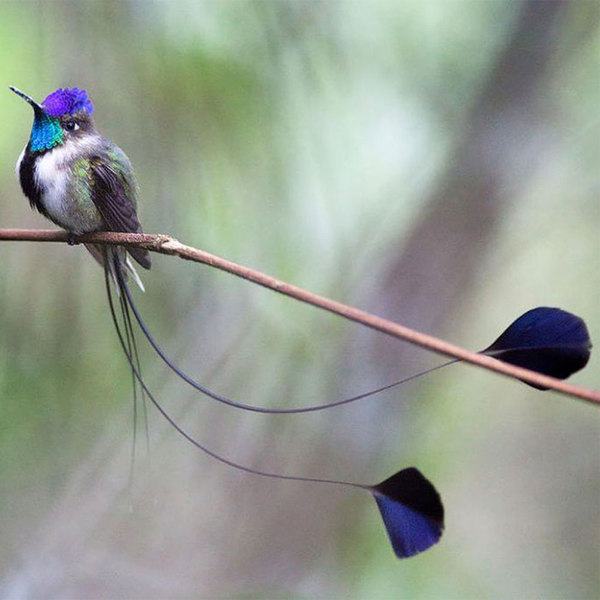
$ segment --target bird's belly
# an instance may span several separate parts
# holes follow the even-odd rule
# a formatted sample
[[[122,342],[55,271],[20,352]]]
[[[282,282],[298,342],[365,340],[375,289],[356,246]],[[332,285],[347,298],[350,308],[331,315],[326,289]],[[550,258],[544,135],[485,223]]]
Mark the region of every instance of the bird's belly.
[[[50,219],[63,228],[76,234],[80,234],[97,230],[102,228],[102,219],[90,196],[89,191],[82,185],[75,185],[73,172],[68,167],[60,166],[56,156],[51,152],[41,158],[38,162],[35,169],[35,177],[40,188],[40,200],[43,207]]]

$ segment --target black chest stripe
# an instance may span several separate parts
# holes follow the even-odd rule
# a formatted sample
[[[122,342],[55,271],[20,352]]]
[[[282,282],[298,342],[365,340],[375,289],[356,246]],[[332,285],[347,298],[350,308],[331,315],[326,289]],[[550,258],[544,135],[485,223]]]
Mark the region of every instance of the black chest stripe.
[[[25,195],[29,200],[31,206],[36,209],[45,216],[48,217],[47,211],[46,211],[41,202],[41,191],[34,178],[34,169],[35,155],[30,152],[27,146],[19,171],[19,177],[22,189]]]

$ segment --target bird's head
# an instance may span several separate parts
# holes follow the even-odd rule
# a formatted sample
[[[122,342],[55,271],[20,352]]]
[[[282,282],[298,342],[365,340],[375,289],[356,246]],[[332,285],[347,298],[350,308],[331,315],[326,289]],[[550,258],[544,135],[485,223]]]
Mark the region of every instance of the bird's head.
[[[87,135],[95,133],[93,120],[91,116],[94,108],[85,90],[81,90],[77,88],[65,89],[60,88],[48,95],[40,105],[30,97],[11,85],[10,89],[31,105],[34,112],[34,119],[30,139],[30,148],[31,152],[43,153],[59,145],[67,143],[71,140],[80,139]]]

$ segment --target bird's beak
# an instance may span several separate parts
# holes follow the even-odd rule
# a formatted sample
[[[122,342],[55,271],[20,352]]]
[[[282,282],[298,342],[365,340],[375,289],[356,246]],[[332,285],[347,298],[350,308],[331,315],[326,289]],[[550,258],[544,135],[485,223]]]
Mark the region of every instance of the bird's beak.
[[[45,115],[45,112],[41,105],[37,103],[30,97],[12,85],[8,87],[16,94],[22,98],[31,105],[33,109],[36,116],[41,115]]]

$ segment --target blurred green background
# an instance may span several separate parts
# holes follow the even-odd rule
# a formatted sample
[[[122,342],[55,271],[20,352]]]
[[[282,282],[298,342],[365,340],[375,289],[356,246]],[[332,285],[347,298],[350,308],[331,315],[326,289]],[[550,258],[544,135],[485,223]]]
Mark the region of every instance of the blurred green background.
[[[145,230],[171,236],[304,287],[473,349],[485,347],[519,314],[538,305],[558,306],[586,318],[593,340],[600,340],[600,121],[600,5],[596,2],[525,2],[460,0],[76,2],[1,2],[0,227],[49,227],[26,203],[12,169],[31,129],[32,111],[7,88],[13,84],[40,101],[57,87],[85,87],[95,103],[97,128],[128,152],[142,189],[140,213]],[[240,413],[190,392],[143,345],[142,362],[148,384],[191,434],[231,459],[266,470],[375,483],[406,466],[416,465],[436,484],[445,502],[447,527],[441,544],[416,558],[399,562],[393,555],[373,500],[358,491],[252,477],[223,467],[187,445],[150,409],[149,453],[139,434],[130,505],[128,489],[132,428],[130,377],[107,311],[102,272],[84,249],[64,244],[0,243],[0,598],[591,598],[600,595],[600,421],[597,408],[460,365],[364,401],[323,413],[285,417]],[[349,396],[389,382],[442,361],[432,355],[216,271],[155,254],[151,273],[143,273],[147,292],[135,294],[143,315],[166,350],[201,381],[229,397],[267,406],[298,406]],[[598,352],[574,382],[600,387]]]

